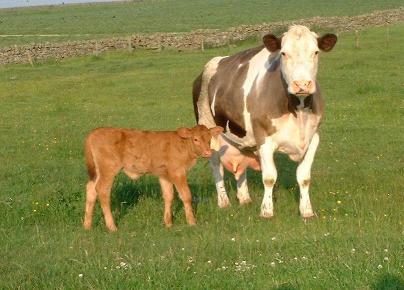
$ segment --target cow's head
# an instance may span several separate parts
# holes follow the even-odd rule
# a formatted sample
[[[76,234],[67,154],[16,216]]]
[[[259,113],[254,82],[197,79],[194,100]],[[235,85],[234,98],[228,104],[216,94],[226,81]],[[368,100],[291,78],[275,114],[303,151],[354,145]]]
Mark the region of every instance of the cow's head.
[[[281,70],[283,77],[287,84],[289,93],[298,96],[304,97],[315,93],[316,89],[316,78],[318,63],[318,58],[319,50],[327,52],[333,48],[337,40],[337,36],[333,34],[326,34],[321,37],[304,26],[297,25],[290,27],[288,31],[284,33],[282,37],[278,38],[272,34],[264,35],[263,41],[267,49],[271,52],[280,54]]]
[[[212,153],[211,146],[210,147],[212,138],[217,138],[219,134],[223,132],[223,128],[218,126],[209,129],[203,125],[198,125],[192,128],[181,128],[177,129],[177,133],[181,138],[190,140],[193,150],[196,155],[201,156],[207,158],[211,157]]]

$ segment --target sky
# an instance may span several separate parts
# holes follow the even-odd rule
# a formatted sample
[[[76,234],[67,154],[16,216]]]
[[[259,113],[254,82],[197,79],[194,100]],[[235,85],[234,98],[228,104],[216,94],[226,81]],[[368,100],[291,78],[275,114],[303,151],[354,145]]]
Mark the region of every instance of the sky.
[[[0,8],[24,7],[28,6],[47,5],[66,4],[79,3],[100,2],[106,2],[119,1],[117,0],[0,0]]]

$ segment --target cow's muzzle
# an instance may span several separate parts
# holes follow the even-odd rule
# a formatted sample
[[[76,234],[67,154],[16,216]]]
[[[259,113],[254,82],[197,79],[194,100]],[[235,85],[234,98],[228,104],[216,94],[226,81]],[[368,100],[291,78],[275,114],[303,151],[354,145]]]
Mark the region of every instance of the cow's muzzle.
[[[309,81],[293,81],[291,84],[289,89],[291,94],[295,95],[299,97],[306,97],[314,93],[316,88],[315,86],[315,82],[311,80],[307,80]]]

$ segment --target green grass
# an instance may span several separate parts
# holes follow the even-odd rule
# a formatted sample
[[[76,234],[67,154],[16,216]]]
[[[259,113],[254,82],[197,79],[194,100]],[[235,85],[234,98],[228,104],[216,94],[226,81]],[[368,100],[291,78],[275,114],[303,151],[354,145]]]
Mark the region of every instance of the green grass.
[[[0,47],[34,42],[59,41],[97,38],[115,35],[126,35],[137,32],[181,32],[199,29],[215,28],[222,29],[243,24],[250,24],[297,19],[319,16],[347,16],[368,13],[375,10],[389,9],[403,6],[402,1],[394,0],[379,0],[375,1],[359,0],[354,1],[344,0],[334,2],[318,0],[295,0],[285,1],[263,0],[226,0],[222,1],[212,0],[148,0],[148,1],[125,3],[78,5],[11,9],[0,9],[0,34],[13,35],[28,35],[24,37],[12,37],[0,38]],[[63,36],[53,37],[28,36],[43,34],[60,34]]]
[[[83,138],[90,129],[101,126],[118,126],[157,129],[173,129],[180,126],[194,124],[191,100],[191,84],[207,60],[214,56],[233,53],[256,44],[249,42],[233,48],[211,49],[201,52],[147,52],[139,50],[132,54],[115,52],[95,57],[84,57],[34,65],[11,65],[0,68],[0,140],[2,145],[0,149],[0,289],[174,289],[403,289],[404,233],[403,221],[404,183],[403,149],[404,139],[403,111],[404,79],[402,50],[404,25],[389,27],[390,42],[386,44],[386,28],[370,29],[361,33],[360,49],[354,49],[354,34],[342,34],[334,51],[321,55],[319,77],[327,103],[326,116],[321,129],[321,141],[312,172],[311,199],[318,217],[304,223],[298,214],[297,188],[294,173],[296,165],[281,155],[277,156],[279,176],[276,188],[275,216],[271,221],[258,218],[263,193],[259,173],[251,172],[249,182],[253,203],[244,207],[237,205],[234,182],[227,183],[233,205],[228,209],[218,209],[212,177],[207,162],[202,159],[189,174],[198,225],[190,228],[186,224],[181,203],[177,200],[174,207],[174,227],[168,231],[162,224],[163,202],[156,178],[145,177],[135,184],[122,175],[116,180],[113,191],[114,214],[120,231],[113,234],[106,232],[98,204],[93,231],[86,232],[81,228],[84,206],[86,175],[82,150]]]

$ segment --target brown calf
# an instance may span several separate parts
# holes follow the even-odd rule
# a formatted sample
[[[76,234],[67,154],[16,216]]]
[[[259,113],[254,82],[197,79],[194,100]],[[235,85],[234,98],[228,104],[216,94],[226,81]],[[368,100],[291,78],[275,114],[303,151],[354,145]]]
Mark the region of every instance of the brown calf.
[[[180,128],[176,131],[166,131],[158,132],[116,128],[99,128],[90,132],[85,141],[85,154],[89,177],[87,189],[85,216],[83,225],[85,229],[91,228],[93,211],[97,196],[101,205],[107,228],[111,231],[117,231],[110,208],[110,194],[114,178],[121,169],[133,180],[145,174],[150,174],[158,176],[165,204],[164,213],[164,222],[167,227],[172,226],[172,213],[171,208],[174,196],[173,183],[176,188],[183,203],[188,224],[192,225],[196,224],[192,209],[192,196],[186,180],[186,173],[196,162],[197,157],[201,156],[207,158],[211,156],[210,142],[212,137],[216,137],[224,130],[220,126],[208,129],[203,125],[198,125],[192,128]]]

